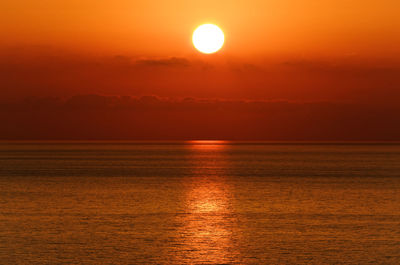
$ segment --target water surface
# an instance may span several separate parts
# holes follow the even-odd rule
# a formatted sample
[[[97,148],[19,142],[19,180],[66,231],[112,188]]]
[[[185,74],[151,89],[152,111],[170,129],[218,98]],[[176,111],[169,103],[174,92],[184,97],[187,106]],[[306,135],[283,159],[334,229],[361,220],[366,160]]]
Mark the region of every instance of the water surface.
[[[140,143],[63,142],[57,143],[1,143],[0,148],[0,260],[2,264],[79,264],[206,264],[359,263],[400,264],[400,144],[291,144],[210,142]]]

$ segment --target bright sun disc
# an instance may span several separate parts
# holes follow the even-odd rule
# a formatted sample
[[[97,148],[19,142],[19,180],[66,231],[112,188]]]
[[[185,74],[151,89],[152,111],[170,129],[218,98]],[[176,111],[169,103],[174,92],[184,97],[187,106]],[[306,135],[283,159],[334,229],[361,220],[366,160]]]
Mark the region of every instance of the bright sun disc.
[[[196,49],[203,53],[208,54],[214,53],[221,49],[224,43],[224,34],[222,30],[218,26],[211,24],[205,24],[200,26],[194,31],[192,39],[194,45]]]

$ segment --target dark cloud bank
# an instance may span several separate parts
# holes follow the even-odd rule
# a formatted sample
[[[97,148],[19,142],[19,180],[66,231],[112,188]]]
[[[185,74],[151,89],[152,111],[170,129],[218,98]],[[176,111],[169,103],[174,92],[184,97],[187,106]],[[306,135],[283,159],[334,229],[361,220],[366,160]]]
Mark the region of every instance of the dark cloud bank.
[[[0,105],[0,139],[5,140],[174,140],[197,139],[256,140],[270,140],[343,141],[400,141],[400,107],[388,107],[326,102],[255,101],[188,98],[181,99],[161,98],[154,96],[133,97],[122,96],[80,95],[65,99],[54,97],[32,98]]]

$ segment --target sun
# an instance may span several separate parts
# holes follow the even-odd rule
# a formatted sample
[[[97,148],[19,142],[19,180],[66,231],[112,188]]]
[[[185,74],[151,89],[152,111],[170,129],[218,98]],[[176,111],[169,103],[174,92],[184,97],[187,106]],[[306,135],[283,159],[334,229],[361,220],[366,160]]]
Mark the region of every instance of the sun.
[[[214,53],[221,49],[224,43],[225,39],[223,31],[217,26],[213,24],[204,24],[195,29],[192,38],[193,44],[195,48],[199,51],[203,53],[208,54]]]

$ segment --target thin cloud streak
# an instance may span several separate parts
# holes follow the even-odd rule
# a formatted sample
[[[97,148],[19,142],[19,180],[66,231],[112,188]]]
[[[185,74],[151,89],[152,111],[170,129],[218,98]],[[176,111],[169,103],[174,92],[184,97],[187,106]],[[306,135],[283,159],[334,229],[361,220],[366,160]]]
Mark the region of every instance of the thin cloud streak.
[[[22,96],[41,96],[69,97],[78,94],[137,95],[155,94],[164,97],[191,97],[244,99],[242,98],[272,100],[279,99],[301,101],[342,101],[398,105],[400,96],[400,64],[384,59],[370,62],[359,58],[347,57],[340,59],[312,60],[289,58],[279,61],[266,58],[262,61],[249,63],[239,59],[223,58],[205,61],[200,58],[178,57],[146,58],[121,55],[112,57],[81,56],[71,53],[31,48],[26,50],[3,51],[0,55],[0,87],[3,92],[0,99],[20,98]]]

